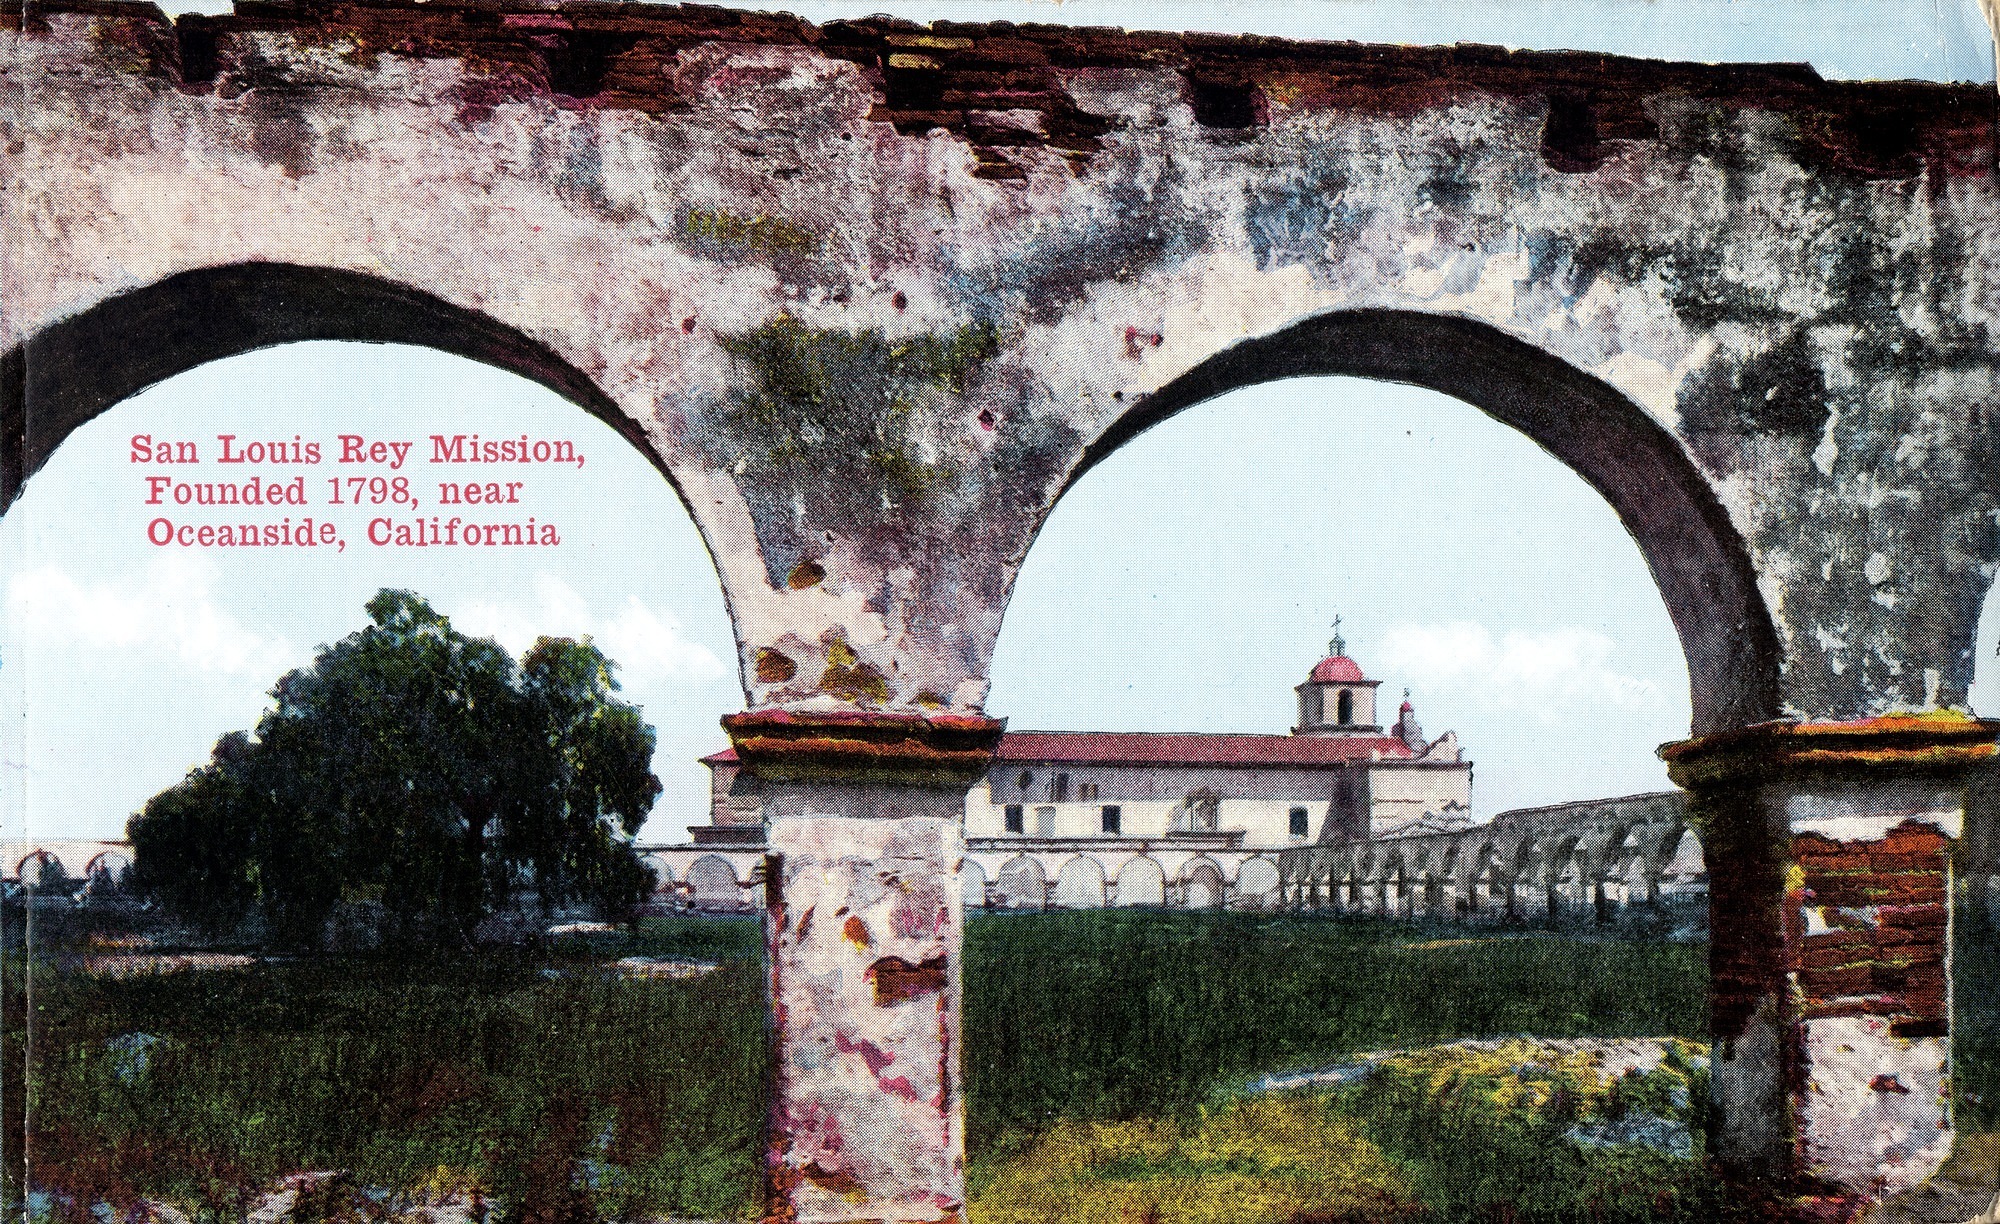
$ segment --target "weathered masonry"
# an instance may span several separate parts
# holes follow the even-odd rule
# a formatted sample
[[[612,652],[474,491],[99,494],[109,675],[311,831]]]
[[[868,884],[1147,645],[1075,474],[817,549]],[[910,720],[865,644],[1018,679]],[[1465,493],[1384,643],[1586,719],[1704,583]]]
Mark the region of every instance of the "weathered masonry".
[[[827,25],[709,9],[538,3],[264,4],[173,22],[138,4],[28,1],[4,16],[0,498],[10,501],[71,430],[148,383],[230,353],[307,337],[409,342],[469,355],[547,384],[620,429],[679,489],[713,553],[735,622],[748,708],[729,723],[736,750],[773,784],[769,924],[780,1053],[769,1161],[773,1219],[950,1220],[962,1204],[958,1014],[962,795],[986,769],[1000,726],[983,707],[988,662],[1011,582],[1048,508],[1080,474],[1146,426],[1233,386],[1331,372],[1419,383],[1463,398],[1533,437],[1607,497],[1643,549],[1682,637],[1693,687],[1692,738],[1670,750],[1713,874],[1720,1157],[1747,1184],[1836,1204],[1922,1180],[1948,1143],[1945,934],[1954,841],[1980,832],[1995,729],[1964,716],[1976,612],[2000,554],[2000,233],[1991,88],[1823,82],[1804,67],[1708,67],[1476,48],[1408,49],[1005,26]]]

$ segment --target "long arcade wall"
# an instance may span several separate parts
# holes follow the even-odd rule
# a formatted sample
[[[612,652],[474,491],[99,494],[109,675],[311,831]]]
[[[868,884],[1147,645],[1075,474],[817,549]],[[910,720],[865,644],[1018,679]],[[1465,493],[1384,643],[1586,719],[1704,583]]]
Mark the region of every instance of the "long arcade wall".
[[[1016,910],[1142,906],[1328,910],[1444,920],[1545,922],[1614,921],[1633,908],[1697,909],[1705,901],[1707,877],[1698,842],[1687,826],[1684,795],[1665,793],[1510,811],[1485,824],[1458,831],[1272,851],[1245,849],[1231,833],[1154,838],[1058,837],[969,837],[960,880],[966,907]],[[749,909],[763,880],[765,850],[761,842],[732,847],[647,847],[644,853],[659,875],[663,894],[698,908]]]

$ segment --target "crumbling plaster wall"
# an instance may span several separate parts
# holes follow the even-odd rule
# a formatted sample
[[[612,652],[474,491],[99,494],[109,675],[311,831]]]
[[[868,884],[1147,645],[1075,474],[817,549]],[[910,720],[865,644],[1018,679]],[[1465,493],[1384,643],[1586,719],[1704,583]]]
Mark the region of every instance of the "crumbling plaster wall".
[[[235,16],[167,23],[148,7],[70,2],[11,9],[0,32],[5,161],[0,343],[14,349],[56,322],[187,269],[262,261],[349,270],[420,289],[543,343],[628,415],[684,496],[714,555],[733,614],[752,706],[976,711],[1009,586],[1041,520],[1099,440],[1157,391],[1243,342],[1331,312],[1368,308],[1468,319],[1560,359],[1667,431],[1743,545],[1782,657],[1771,708],[1731,714],[1836,718],[1964,704],[1978,608],[2000,550],[1994,325],[2000,306],[1992,89],[1821,83],[1804,68],[1710,68],[1473,48],[1433,51],[1005,27],[828,26],[709,10],[569,5],[242,5]],[[1669,542],[1637,529],[1658,570]],[[1676,607],[1683,634],[1715,609]],[[1655,495],[1643,474],[1613,504]],[[1443,346],[1424,356],[1444,370],[1465,356]]]

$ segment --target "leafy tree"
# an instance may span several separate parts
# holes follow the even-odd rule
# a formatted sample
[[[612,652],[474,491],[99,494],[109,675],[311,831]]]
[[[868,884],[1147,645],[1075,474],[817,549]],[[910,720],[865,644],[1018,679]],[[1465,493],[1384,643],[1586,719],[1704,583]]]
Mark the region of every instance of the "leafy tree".
[[[379,904],[386,938],[404,944],[469,942],[476,924],[499,908],[532,896],[545,909],[580,902],[626,911],[644,897],[652,882],[629,842],[661,788],[649,765],[656,738],[635,707],[616,698],[613,663],[588,641],[542,637],[518,663],[494,641],[466,637],[414,593],[384,590],[366,605],[372,623],[279,680],[254,739],[239,732],[222,738],[211,763],[148,802],[128,828],[135,854],[134,884],[177,914],[216,932],[255,915],[279,944],[316,944],[342,904]]]
[[[252,822],[245,779],[254,746],[245,732],[224,734],[215,744],[210,763],[190,773],[183,782],[153,797],[127,827],[136,852],[128,883],[136,894],[154,899],[185,920],[213,933],[233,929],[247,917],[255,901],[251,864]]]

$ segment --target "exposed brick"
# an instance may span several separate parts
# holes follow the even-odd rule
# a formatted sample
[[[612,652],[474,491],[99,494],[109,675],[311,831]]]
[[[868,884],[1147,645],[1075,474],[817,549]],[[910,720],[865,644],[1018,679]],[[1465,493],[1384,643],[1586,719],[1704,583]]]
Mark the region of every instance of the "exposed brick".
[[[1867,964],[1802,972],[1798,975],[1801,985],[1811,997],[1824,999],[1873,993],[1877,990],[1873,968]]]
[[[1874,953],[1874,949],[1867,947],[1857,949],[1842,947],[1826,947],[1822,948],[1809,948],[1802,951],[1800,958],[1800,969],[1811,971],[1822,971],[1870,961]]]
[[[1949,913],[1944,897],[1940,895],[1936,900],[1914,905],[1884,906],[1878,911],[1877,920],[1879,927],[1888,929],[1937,931],[1941,936],[1948,925]]]
[[[947,963],[944,957],[931,958],[915,965],[896,957],[886,957],[875,962],[866,972],[873,983],[875,1000],[878,1005],[889,1005],[941,991],[947,986]]]
[[[1802,1019],[1815,1019],[1869,1016],[1896,1016],[1905,1014],[1905,1006],[1900,999],[1863,995],[1811,1000],[1801,1010]]]
[[[1081,116],[1059,85],[1060,74],[1091,68],[1169,68],[1259,100],[1276,91],[1296,100],[1351,111],[1408,114],[1473,95],[1531,100],[1541,106],[1557,94],[1584,100],[1592,134],[1590,164],[1602,159],[1605,141],[1658,139],[1648,100],[1669,93],[1738,108],[1796,110],[1803,154],[1817,162],[1870,176],[1909,177],[1927,163],[1949,173],[1986,173],[1991,159],[1991,93],[1976,86],[1828,82],[1789,66],[1676,64],[1570,52],[1515,52],[1493,47],[1401,47],[1028,26],[936,23],[929,29],[884,17],[814,26],[785,15],[625,3],[565,3],[568,30],[547,20],[544,10],[482,0],[405,5],[344,0],[307,6],[244,0],[230,13],[203,21],[222,45],[242,34],[283,32],[302,41],[361,47],[363,53],[454,59],[515,73],[528,93],[557,94],[562,79],[587,81],[591,88],[573,104],[661,113],[681,106],[670,71],[682,48],[715,40],[754,45],[809,45],[863,67],[893,96],[899,78],[934,95],[1003,92],[1040,97],[1026,108],[1103,123],[1116,117]],[[40,34],[55,12],[126,12],[87,0],[66,0],[0,16],[0,27]],[[926,110],[923,118],[901,117],[891,107],[873,117],[904,126],[964,130],[964,109]],[[170,26],[150,16],[134,21],[133,45],[164,48],[174,44]],[[148,58],[149,70],[165,77],[176,73],[178,56],[162,50]],[[1892,847],[1929,848],[1919,833],[1890,837]],[[241,74],[253,66],[225,56],[224,76]],[[586,35],[582,61],[570,34]]]

